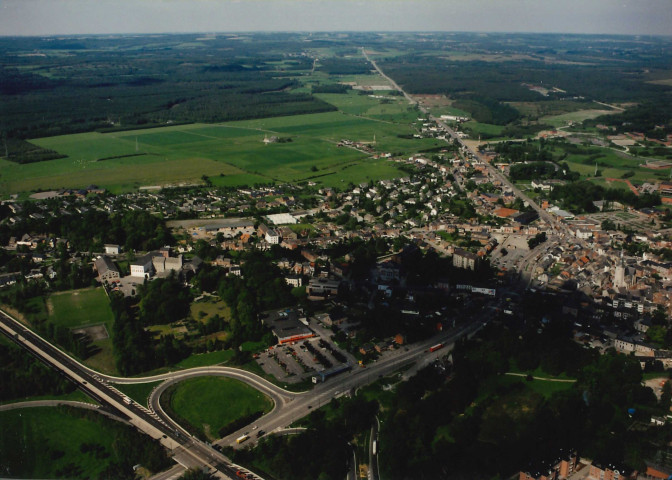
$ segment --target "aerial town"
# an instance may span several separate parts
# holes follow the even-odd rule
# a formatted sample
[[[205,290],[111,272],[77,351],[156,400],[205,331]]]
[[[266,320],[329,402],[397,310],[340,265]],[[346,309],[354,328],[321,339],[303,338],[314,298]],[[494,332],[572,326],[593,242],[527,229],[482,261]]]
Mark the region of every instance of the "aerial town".
[[[380,33],[192,34],[91,37],[0,38],[0,54],[9,66],[0,70],[0,99],[7,100],[11,128],[0,125],[5,154],[0,160],[0,474],[0,478],[69,478],[309,480],[370,479],[664,480],[672,477],[672,129],[669,116],[671,43],[667,37],[611,37],[468,33],[386,34]],[[38,104],[22,108],[32,95],[64,107],[47,109],[40,121]]]

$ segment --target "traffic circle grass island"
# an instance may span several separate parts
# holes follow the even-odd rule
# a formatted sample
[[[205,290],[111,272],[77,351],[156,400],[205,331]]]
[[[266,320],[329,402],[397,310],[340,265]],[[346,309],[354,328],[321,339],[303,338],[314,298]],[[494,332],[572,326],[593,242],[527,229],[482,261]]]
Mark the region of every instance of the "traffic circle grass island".
[[[226,435],[229,428],[238,424],[239,419],[253,419],[271,411],[274,405],[270,398],[252,387],[240,381],[228,378],[213,376],[190,379],[177,383],[164,392],[161,398],[161,405],[167,413],[190,432],[207,441],[213,441]]]

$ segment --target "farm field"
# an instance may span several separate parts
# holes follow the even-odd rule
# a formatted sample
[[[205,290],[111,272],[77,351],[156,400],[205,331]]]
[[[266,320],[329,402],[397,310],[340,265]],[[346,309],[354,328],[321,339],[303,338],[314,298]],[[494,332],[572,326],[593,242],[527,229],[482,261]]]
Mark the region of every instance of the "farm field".
[[[472,120],[468,122],[463,123],[464,129],[471,131],[472,138],[477,139],[480,133],[486,134],[494,136],[500,136],[504,128],[503,126],[476,122]]]
[[[116,193],[133,190],[145,186],[201,183],[204,175],[210,177],[216,186],[232,186],[276,182],[295,182],[310,179],[328,185],[337,184],[336,180],[321,177],[338,175],[347,167],[347,173],[342,177],[345,182],[387,178],[403,175],[393,166],[382,167],[378,162],[372,169],[369,154],[335,145],[342,139],[370,142],[376,137],[377,150],[401,154],[438,147],[440,142],[432,139],[410,140],[398,136],[416,133],[411,126],[389,123],[376,118],[363,118],[339,112],[299,115],[220,124],[196,124],[103,134],[94,132],[36,139],[32,143],[65,154],[67,158],[22,165],[0,159],[0,195],[30,191],[67,188],[82,188],[94,184]],[[396,117],[406,107],[400,104],[381,105],[377,102],[364,105],[373,117]],[[269,136],[289,137],[292,141],[266,144],[262,141]],[[352,108],[364,110],[363,104]]]
[[[171,409],[184,420],[196,428],[212,441],[219,438],[218,431],[229,423],[245,415],[258,411],[269,412],[273,406],[272,401],[262,393],[243,383],[232,379],[220,377],[204,377],[191,379],[179,383],[173,392],[170,402]]]
[[[370,92],[370,94],[362,95],[357,91],[351,91],[345,94],[315,94],[316,97],[329,103],[335,106],[341,111],[348,114],[373,119],[386,121],[394,123],[400,123],[411,124],[417,117],[417,112],[408,103],[403,97],[387,96],[385,92]],[[384,96],[390,100],[390,103],[381,103],[380,99],[373,98],[368,95]]]

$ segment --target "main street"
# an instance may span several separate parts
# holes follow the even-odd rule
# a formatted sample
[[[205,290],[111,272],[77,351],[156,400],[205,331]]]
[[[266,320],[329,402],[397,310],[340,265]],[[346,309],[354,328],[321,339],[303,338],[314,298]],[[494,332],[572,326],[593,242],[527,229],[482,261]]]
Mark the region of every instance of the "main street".
[[[477,150],[472,149],[455,131],[439,118],[432,115],[428,109],[423,106],[402,89],[398,84],[385,74],[375,61],[370,58],[363,47],[362,52],[366,60],[370,62],[376,71],[385,79],[412,104],[417,106],[420,111],[433,121],[447,133],[452,141],[456,141],[464,151],[478,159],[488,170],[490,175],[499,181],[513,192],[516,197],[521,199],[525,204],[535,210],[541,220],[548,224],[556,235],[571,238],[573,242],[584,248],[588,248],[585,241],[575,237],[568,225],[542,208],[533,200],[510,181],[506,175],[492,164]],[[530,283],[531,278],[527,278],[527,267],[529,267],[529,260],[518,265],[518,274]],[[557,236],[554,240],[561,241]],[[450,141],[446,137],[446,142]]]

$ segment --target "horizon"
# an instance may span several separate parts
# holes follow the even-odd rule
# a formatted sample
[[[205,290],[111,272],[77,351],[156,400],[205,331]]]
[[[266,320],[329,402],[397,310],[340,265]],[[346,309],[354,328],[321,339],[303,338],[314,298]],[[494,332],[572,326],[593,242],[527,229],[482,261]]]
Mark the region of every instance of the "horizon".
[[[556,34],[672,36],[672,8],[668,0],[569,0],[562,2],[531,0],[473,0],[469,2],[454,0],[144,0],[140,2],[129,0],[104,1],[94,0],[5,0],[0,7],[0,36],[121,35],[221,33],[296,33],[359,32],[383,33],[406,32],[440,33],[444,32],[477,33]]]
[[[555,36],[560,35],[602,37],[633,37],[672,38],[672,33],[668,34],[586,33],[577,33],[560,31],[550,32],[515,31],[482,31],[438,30],[434,31],[416,30],[372,30],[368,31],[360,30],[245,30],[236,31],[230,30],[228,31],[168,31],[146,32],[89,33],[63,33],[41,34],[0,34],[0,38],[10,38],[15,37],[22,38],[39,37],[43,38],[72,37],[123,37],[146,36],[193,35],[220,35],[285,34],[392,34],[396,33],[426,35],[433,35],[437,34],[446,35],[456,34],[493,35],[542,35]]]

